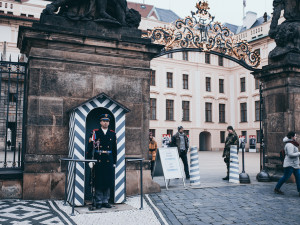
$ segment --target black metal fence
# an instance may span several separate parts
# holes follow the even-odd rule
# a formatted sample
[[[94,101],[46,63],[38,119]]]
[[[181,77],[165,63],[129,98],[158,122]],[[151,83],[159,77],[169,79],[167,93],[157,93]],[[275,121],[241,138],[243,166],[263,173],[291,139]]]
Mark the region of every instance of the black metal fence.
[[[9,61],[0,61],[0,170],[15,169],[19,169],[23,167],[22,159],[23,157],[23,151],[25,147],[24,136],[24,129],[26,106],[25,98],[26,88],[27,68],[27,64],[23,62],[13,62]]]

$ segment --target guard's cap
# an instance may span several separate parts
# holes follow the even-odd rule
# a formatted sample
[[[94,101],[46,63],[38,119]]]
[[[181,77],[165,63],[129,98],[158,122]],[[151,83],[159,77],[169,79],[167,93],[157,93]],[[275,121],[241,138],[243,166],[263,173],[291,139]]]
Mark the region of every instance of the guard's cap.
[[[100,115],[100,121],[110,121],[111,117],[109,114],[104,114]]]
[[[178,131],[181,129],[183,129],[183,126],[178,126]]]

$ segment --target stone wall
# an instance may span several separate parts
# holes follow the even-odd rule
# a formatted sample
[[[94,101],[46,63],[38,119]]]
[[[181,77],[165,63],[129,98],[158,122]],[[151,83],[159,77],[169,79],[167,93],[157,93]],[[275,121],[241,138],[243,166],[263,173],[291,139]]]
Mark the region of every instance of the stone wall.
[[[150,59],[160,51],[161,46],[154,45],[147,39],[141,39],[141,31],[136,29],[122,28],[106,28],[97,26],[97,31],[85,31],[82,24],[77,28],[69,28],[57,27],[52,24],[34,24],[33,27],[20,27],[18,46],[29,58],[28,101],[26,132],[27,147],[26,145],[23,191],[24,199],[62,198],[64,189],[64,171],[58,159],[68,155],[68,143],[69,119],[68,110],[103,92],[122,104],[132,111],[126,115],[126,155],[147,158],[149,121],[149,88]],[[147,176],[148,187],[145,191],[154,191],[150,186],[155,186],[154,190],[159,191],[159,186],[152,181],[151,177]],[[138,178],[133,175],[128,177],[127,182],[135,182]],[[133,194],[137,191],[127,191]]]

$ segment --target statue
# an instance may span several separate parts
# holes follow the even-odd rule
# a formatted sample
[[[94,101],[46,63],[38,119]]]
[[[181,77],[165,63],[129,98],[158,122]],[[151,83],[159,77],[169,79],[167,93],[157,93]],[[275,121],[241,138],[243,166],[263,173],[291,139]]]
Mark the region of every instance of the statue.
[[[295,53],[300,54],[300,0],[273,0],[273,16],[270,27],[269,36],[273,39],[275,39],[276,44],[276,48],[269,53],[269,59],[276,60],[289,53]],[[278,25],[278,21],[280,17],[282,9],[284,12],[284,18],[286,19],[282,24]]]
[[[69,19],[77,21],[93,21],[101,23],[109,23],[127,27],[133,27],[138,28],[139,24],[141,20],[141,16],[138,11],[132,9],[128,9],[127,2],[126,0],[64,0],[55,0],[50,5],[49,3],[43,11],[44,14],[49,15],[55,15],[58,11],[58,15],[66,17]]]

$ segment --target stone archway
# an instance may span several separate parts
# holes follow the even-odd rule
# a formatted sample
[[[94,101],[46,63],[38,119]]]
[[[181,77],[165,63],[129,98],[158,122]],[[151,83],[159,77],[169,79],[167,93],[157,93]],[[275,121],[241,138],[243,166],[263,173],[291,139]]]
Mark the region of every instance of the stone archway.
[[[210,151],[211,149],[211,133],[206,131],[199,133],[199,151]]]

